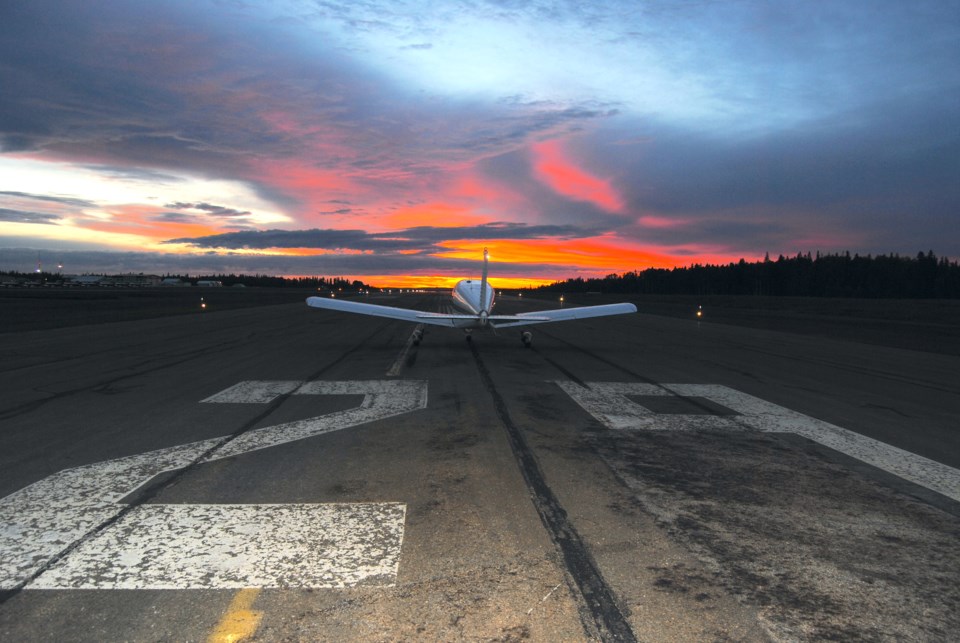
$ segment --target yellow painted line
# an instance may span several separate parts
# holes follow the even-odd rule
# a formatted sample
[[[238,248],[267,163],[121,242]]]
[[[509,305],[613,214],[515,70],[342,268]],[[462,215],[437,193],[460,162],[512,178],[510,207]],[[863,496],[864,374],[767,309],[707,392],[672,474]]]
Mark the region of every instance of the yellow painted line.
[[[261,589],[241,589],[233,599],[227,611],[221,619],[216,629],[207,639],[207,643],[234,643],[251,637],[256,631],[263,616],[263,612],[250,609],[261,591]]]

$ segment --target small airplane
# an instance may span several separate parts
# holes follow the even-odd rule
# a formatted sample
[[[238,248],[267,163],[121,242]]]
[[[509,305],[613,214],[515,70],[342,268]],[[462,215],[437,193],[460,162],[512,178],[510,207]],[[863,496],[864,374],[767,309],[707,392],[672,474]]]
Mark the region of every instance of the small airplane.
[[[389,318],[424,324],[463,329],[467,334],[467,341],[471,340],[471,331],[480,328],[489,328],[496,330],[502,328],[637,312],[635,304],[624,303],[557,309],[506,315],[491,314],[495,303],[495,290],[487,282],[489,255],[485,247],[483,269],[481,279],[463,279],[456,284],[451,294],[453,306],[463,312],[453,314],[429,312],[329,298],[311,297],[305,301],[310,307]],[[525,346],[531,346],[532,332],[521,331],[521,340]],[[414,344],[419,344],[423,336],[422,326],[418,326],[413,335]]]

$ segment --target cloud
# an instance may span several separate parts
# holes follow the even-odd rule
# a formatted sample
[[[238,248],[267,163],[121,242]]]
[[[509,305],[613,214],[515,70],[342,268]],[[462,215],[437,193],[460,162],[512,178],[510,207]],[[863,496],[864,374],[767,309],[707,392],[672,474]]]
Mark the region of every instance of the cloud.
[[[223,206],[216,205],[205,203],[193,203],[175,202],[164,205],[164,207],[180,210],[198,210],[215,217],[233,218],[238,217],[244,217],[250,215],[251,211],[241,211]]]
[[[27,193],[16,191],[0,191],[0,198],[5,197],[12,197],[37,201],[48,202],[81,208],[90,207],[96,206],[92,201],[70,197],[66,197],[53,195],[46,195]]]
[[[46,266],[63,262],[65,272],[71,274],[88,273],[209,274],[261,274],[339,276],[386,275],[476,275],[480,268],[480,256],[467,258],[393,254],[331,254],[316,256],[289,256],[210,253],[183,254],[135,252],[114,252],[79,250],[41,250],[18,247],[8,248],[0,247],[0,264],[7,269],[29,271],[35,269],[38,259]],[[520,275],[535,278],[554,275],[557,266],[545,263],[514,263],[498,261],[496,265],[497,276]],[[573,266],[560,266],[560,270],[573,270]],[[558,279],[565,273],[555,274]]]
[[[592,175],[572,162],[567,156],[557,141],[547,141],[533,146],[535,172],[538,178],[560,194],[576,200],[589,202],[605,210],[618,213],[623,207],[620,197],[607,181]]]
[[[184,177],[169,173],[162,172],[136,167],[127,167],[93,164],[79,166],[98,175],[121,180],[127,180],[143,182],[150,181],[164,183],[175,183],[184,181]]]
[[[179,212],[163,212],[150,217],[149,220],[153,221],[175,223],[192,223],[196,220],[195,216],[186,214]]]
[[[51,224],[55,223],[62,218],[52,214],[33,212],[15,210],[4,208],[0,208],[0,221],[4,221],[22,223],[28,223]]]
[[[795,252],[800,249],[847,250],[876,253],[913,252],[928,245],[949,256],[960,255],[960,238],[950,233],[948,221],[955,217],[960,200],[960,116],[948,100],[931,105],[912,96],[871,108],[828,116],[808,128],[769,133],[764,136],[733,138],[698,133],[668,125],[624,118],[608,123],[591,137],[577,137],[577,156],[600,174],[616,175],[612,182],[638,226],[617,228],[618,233],[642,242],[676,247],[687,243],[710,244],[737,252]]]
[[[307,248],[342,251],[377,252],[386,253],[443,252],[442,242],[497,239],[549,239],[565,240],[595,236],[602,231],[571,226],[551,225],[530,225],[506,222],[496,222],[474,226],[452,227],[419,226],[390,232],[372,233],[361,230],[337,230],[333,229],[242,231],[201,237],[171,239],[163,243],[187,244],[199,248],[232,249],[250,249]]]
[[[93,171],[110,190],[60,195],[56,181],[47,193],[0,175],[4,216],[50,224],[62,220],[152,240],[169,238],[204,249],[345,248],[360,252],[439,252],[443,241],[478,239],[562,239],[573,242],[600,230],[637,249],[653,245],[681,255],[695,248],[721,253],[795,252],[801,243],[872,252],[909,251],[932,247],[940,254],[960,256],[960,240],[954,229],[960,196],[960,40],[953,2],[799,3],[606,3],[470,1],[444,4],[426,12],[418,2],[298,3],[139,3],[66,3],[35,0],[8,8],[0,22],[0,149],[4,158]],[[243,225],[281,226],[300,230],[249,230],[201,236]]]

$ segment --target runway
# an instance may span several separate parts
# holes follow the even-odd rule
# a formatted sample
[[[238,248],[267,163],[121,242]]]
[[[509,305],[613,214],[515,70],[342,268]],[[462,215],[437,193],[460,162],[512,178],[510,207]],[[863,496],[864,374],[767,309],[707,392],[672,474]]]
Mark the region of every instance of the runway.
[[[960,356],[641,314],[535,326],[533,349],[525,349],[514,332],[478,333],[467,343],[461,331],[429,328],[421,345],[411,343],[412,324],[322,311],[296,303],[0,335],[0,640],[224,640],[245,634],[260,640],[818,640],[828,638],[937,640],[960,630]],[[436,295],[377,296],[375,303],[438,310]],[[535,304],[503,297],[497,312],[532,310]]]

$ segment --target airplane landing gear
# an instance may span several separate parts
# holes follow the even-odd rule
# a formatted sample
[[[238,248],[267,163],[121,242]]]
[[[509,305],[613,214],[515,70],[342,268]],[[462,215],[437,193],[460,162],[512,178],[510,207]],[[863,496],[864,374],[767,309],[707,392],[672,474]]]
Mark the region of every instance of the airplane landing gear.
[[[520,336],[522,342],[526,348],[531,347],[532,341],[532,333],[528,331],[521,331]]]

